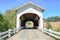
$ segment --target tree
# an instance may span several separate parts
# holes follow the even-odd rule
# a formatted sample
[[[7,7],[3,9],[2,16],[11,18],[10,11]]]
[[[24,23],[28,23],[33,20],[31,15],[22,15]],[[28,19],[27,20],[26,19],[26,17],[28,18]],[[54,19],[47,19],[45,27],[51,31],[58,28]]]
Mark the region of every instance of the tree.
[[[10,28],[14,28],[16,25],[16,12],[13,10],[7,10],[4,14],[4,19],[10,22],[9,23]]]
[[[58,16],[53,16],[55,17],[52,16],[50,17],[49,17],[46,19],[44,20],[47,22],[56,22],[60,21],[60,17]]]
[[[4,18],[2,14],[0,14],[0,30],[1,32],[5,31],[9,29],[8,24],[9,24],[8,21],[4,20]]]

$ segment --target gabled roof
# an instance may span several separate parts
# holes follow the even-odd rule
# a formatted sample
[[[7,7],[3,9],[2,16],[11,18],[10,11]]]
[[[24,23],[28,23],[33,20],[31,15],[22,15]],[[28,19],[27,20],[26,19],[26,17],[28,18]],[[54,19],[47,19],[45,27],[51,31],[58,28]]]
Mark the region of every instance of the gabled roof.
[[[37,10],[41,12],[45,11],[43,10],[45,9],[31,2],[29,2],[25,4],[14,9],[14,10],[18,11],[17,10],[21,11],[25,10],[29,8],[32,8]]]

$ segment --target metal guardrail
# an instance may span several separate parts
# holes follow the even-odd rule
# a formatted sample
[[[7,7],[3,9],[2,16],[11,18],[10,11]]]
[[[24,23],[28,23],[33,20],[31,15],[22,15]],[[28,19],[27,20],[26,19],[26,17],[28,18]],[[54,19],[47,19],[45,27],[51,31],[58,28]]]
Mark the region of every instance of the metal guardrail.
[[[56,39],[60,39],[60,32],[53,31],[52,29],[48,29],[44,28],[44,32],[48,34],[53,37],[58,38]]]

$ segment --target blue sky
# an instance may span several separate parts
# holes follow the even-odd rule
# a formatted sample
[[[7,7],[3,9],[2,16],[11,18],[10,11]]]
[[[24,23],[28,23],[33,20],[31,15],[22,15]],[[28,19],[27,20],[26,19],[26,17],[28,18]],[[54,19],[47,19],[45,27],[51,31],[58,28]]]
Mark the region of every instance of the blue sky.
[[[44,18],[46,18],[52,16],[60,16],[60,0],[0,0],[0,9],[1,13],[3,13],[7,10],[12,9],[15,7],[17,7],[24,4],[28,2],[32,2],[46,9],[45,10],[43,13]]]

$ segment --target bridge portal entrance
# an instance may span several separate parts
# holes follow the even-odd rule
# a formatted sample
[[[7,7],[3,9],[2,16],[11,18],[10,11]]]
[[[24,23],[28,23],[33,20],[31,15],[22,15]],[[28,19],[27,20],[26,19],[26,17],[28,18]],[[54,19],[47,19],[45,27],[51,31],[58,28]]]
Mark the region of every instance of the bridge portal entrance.
[[[27,29],[37,29],[37,28],[39,25],[39,18],[40,20],[39,16],[34,13],[27,13],[23,14],[20,18],[21,22],[21,27]]]
[[[40,7],[35,4],[31,3],[27,3],[27,4],[20,6],[15,9],[17,14],[16,23],[16,27],[18,32],[18,29],[26,28],[31,28],[38,29],[42,31],[43,31],[43,16],[42,12],[44,11],[44,8]],[[31,26],[32,27],[30,27],[30,26]]]

